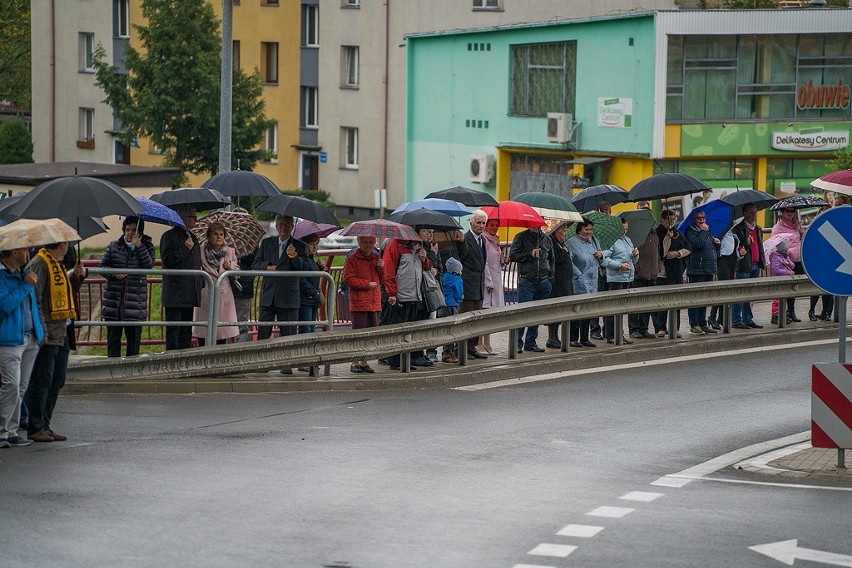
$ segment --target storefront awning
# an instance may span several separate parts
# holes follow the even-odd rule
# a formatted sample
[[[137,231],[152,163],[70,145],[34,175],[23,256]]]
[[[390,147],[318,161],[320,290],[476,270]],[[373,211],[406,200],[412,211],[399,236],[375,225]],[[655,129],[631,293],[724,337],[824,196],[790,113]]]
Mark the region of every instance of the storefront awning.
[[[575,159],[567,160],[567,163],[573,164],[586,165],[594,165],[608,162],[612,159],[608,157],[581,157]]]

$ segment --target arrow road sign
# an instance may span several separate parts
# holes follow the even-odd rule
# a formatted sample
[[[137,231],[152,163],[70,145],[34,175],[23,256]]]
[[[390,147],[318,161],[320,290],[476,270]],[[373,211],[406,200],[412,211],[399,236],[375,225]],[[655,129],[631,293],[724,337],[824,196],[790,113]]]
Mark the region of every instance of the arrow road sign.
[[[769,557],[782,563],[792,567],[797,559],[844,567],[852,567],[852,556],[833,553],[800,547],[797,544],[797,539],[783,541],[748,547],[749,549]]]
[[[802,260],[807,274],[818,287],[831,294],[841,296],[852,296],[852,206],[842,206],[827,210],[812,221],[805,234],[802,244]]]

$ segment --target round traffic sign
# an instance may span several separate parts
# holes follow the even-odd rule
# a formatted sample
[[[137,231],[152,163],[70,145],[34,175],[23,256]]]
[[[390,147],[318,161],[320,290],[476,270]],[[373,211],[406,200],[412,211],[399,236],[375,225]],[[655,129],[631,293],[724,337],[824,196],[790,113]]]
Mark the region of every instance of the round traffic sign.
[[[852,296],[852,206],[841,206],[827,210],[815,218],[808,227],[802,242],[802,260],[806,273],[819,288],[830,294],[841,296]]]

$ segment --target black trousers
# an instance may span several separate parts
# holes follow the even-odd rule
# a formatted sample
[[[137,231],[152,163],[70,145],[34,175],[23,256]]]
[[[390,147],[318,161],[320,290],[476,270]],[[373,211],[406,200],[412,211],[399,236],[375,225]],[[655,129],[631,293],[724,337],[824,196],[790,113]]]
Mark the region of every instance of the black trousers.
[[[166,350],[188,349],[192,347],[192,326],[166,326]],[[172,321],[189,322],[193,321],[194,307],[188,307],[172,308],[164,307],[165,318],[167,322]]]
[[[572,320],[570,323],[570,338],[572,342],[583,342],[589,340],[590,323],[591,319],[583,319],[581,320]]]
[[[122,334],[124,334],[127,341],[126,352],[126,356],[131,356],[138,355],[140,350],[141,336],[141,326],[118,326],[114,327],[107,327],[107,351],[108,357],[121,357],[121,348]]]
[[[640,333],[648,333],[650,321],[652,315],[650,311],[645,313],[635,314],[628,314],[628,325],[629,333],[639,332]],[[630,284],[629,288],[639,288],[657,285],[656,284],[656,279],[652,280],[635,280]]]
[[[275,321],[279,322],[277,325],[281,336],[295,335],[298,327],[289,325],[282,325],[282,322],[298,321],[299,317],[299,308],[279,308],[272,306],[261,306],[259,310],[259,321]],[[259,325],[257,332],[257,340],[270,339],[274,325]]]
[[[604,319],[604,335],[606,339],[613,339],[615,335],[615,316],[606,316]],[[631,283],[627,282],[610,282],[607,286],[609,291],[627,289]]]

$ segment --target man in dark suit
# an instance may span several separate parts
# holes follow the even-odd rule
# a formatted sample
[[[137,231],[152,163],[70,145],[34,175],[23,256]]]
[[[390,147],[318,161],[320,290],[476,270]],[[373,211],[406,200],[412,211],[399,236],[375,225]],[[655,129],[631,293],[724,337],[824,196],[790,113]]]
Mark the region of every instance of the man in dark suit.
[[[470,217],[470,230],[463,235],[459,230],[458,237],[458,254],[463,267],[462,277],[463,281],[464,296],[459,308],[459,313],[463,313],[481,309],[485,291],[485,280],[484,276],[486,251],[484,239],[482,235],[488,219],[487,214],[481,210],[475,210]],[[476,349],[478,338],[471,338],[468,342],[468,356],[479,359],[484,359],[488,357]]]
[[[253,266],[254,270],[283,271],[292,271],[307,270],[307,249],[305,243],[291,236],[294,225],[294,218],[289,216],[280,215],[276,216],[276,228],[278,235],[262,240],[258,249]],[[297,321],[300,304],[299,278],[273,277],[263,279],[259,304],[259,321],[277,321],[279,331],[282,336],[296,334],[296,326],[281,325],[281,322]],[[271,336],[272,326],[258,326],[258,340],[267,339]]]
[[[197,217],[195,209],[190,205],[184,205],[175,208],[187,228],[174,227],[163,234],[159,243],[163,269],[201,269],[201,252],[197,237],[190,231],[196,224]],[[200,306],[201,278],[193,276],[164,276],[162,284],[162,305],[164,309],[166,321],[193,322],[194,308]],[[184,349],[192,347],[191,338],[192,328],[188,326],[166,326],[166,350]]]
[[[743,208],[743,220],[732,228],[732,232],[738,239],[739,244],[738,251],[740,258],[736,266],[735,279],[756,278],[760,276],[760,270],[766,266],[763,244],[763,229],[756,222],[757,207],[753,204],[745,204]],[[732,327],[740,329],[759,329],[764,327],[754,321],[750,302],[732,305]]]

